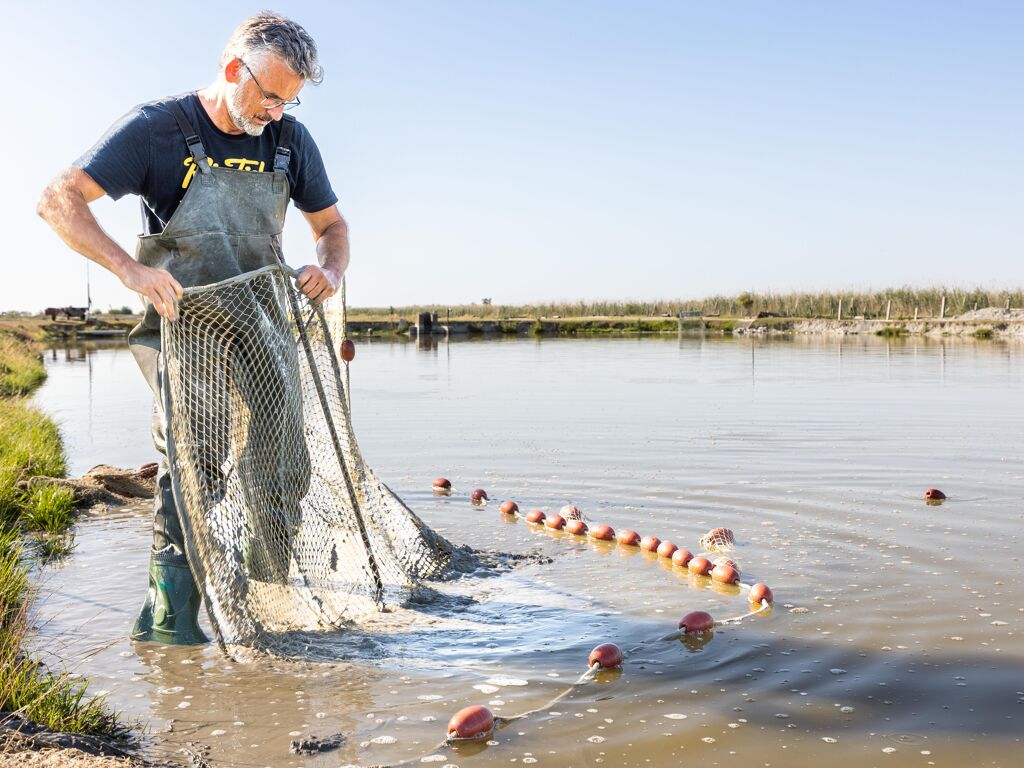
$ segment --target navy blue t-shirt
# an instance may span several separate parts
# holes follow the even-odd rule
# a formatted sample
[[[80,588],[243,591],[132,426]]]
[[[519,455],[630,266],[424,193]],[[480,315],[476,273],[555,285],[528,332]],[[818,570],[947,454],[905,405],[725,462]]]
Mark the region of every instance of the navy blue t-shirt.
[[[141,197],[144,234],[160,233],[180,202],[197,171],[185,143],[185,138],[166,103],[168,98],[136,106],[114,124],[94,146],[73,164],[85,171],[115,201],[126,194],[135,194]],[[209,157],[218,166],[258,172],[271,172],[283,121],[271,122],[260,136],[227,134],[216,127],[202,106],[197,94],[193,92],[176,97],[200,138]],[[297,208],[306,212],[321,211],[337,202],[316,144],[304,126],[295,122],[290,141],[291,157],[288,172],[291,196]]]

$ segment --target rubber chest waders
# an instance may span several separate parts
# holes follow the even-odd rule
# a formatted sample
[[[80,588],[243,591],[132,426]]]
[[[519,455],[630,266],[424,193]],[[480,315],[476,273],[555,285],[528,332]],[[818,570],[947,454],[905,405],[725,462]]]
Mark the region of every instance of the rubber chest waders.
[[[168,270],[184,288],[210,284],[281,261],[281,238],[289,196],[287,172],[291,153],[288,146],[295,121],[285,115],[271,174],[212,167],[201,141],[176,99],[166,102],[183,135],[196,171],[182,200],[161,233],[139,237],[136,259],[144,265]],[[167,458],[168,429],[162,380],[164,362],[161,351],[160,316],[148,301],[143,320],[129,335],[129,345],[155,397],[153,424],[154,444],[163,456],[158,473],[148,595],[131,634],[133,640],[154,640],[168,645],[208,642],[197,621],[201,598],[188,564],[187,553]],[[278,580],[287,574],[287,545],[281,545],[274,574],[253,574],[271,580]],[[211,475],[217,474],[217,466],[211,466]]]

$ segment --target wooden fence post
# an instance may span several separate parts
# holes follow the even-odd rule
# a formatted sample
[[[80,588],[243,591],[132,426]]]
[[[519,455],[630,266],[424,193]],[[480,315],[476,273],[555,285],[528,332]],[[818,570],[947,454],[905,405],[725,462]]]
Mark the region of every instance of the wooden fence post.
[[[844,299],[840,298],[838,308],[837,319],[841,321],[842,320],[843,306],[843,300]]]
[[[946,301],[946,297],[944,294],[942,297],[940,311],[940,319],[945,319]]]
[[[890,299],[887,303],[886,314],[886,321],[889,321],[891,317],[891,301]]]

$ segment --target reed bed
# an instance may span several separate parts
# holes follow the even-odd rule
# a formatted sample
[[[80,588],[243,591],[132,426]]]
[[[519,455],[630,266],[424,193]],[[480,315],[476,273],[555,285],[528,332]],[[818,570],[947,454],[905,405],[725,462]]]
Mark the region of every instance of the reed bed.
[[[842,300],[844,317],[884,318],[888,308],[891,319],[911,319],[917,314],[920,318],[939,317],[945,296],[947,317],[984,307],[1024,307],[1024,289],[1000,290],[949,288],[945,287],[919,288],[903,287],[870,292],[766,293],[748,292],[733,296],[715,296],[690,300],[554,302],[520,305],[481,304],[439,305],[433,304],[396,307],[354,307],[349,310],[350,318],[399,319],[413,320],[420,312],[437,312],[442,319],[449,315],[454,320],[483,319],[554,318],[645,317],[676,316],[681,312],[695,312],[726,317],[748,317],[763,312],[794,318],[835,318]]]

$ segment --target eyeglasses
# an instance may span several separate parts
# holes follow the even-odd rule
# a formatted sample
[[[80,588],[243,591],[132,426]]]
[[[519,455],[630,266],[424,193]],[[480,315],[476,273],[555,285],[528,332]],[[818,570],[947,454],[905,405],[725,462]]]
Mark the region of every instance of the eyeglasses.
[[[283,106],[284,110],[287,111],[292,109],[301,103],[298,97],[292,100],[288,101],[269,95],[263,88],[255,76],[250,68],[245,62],[240,60],[264,98],[260,105],[266,109],[275,109]]]

